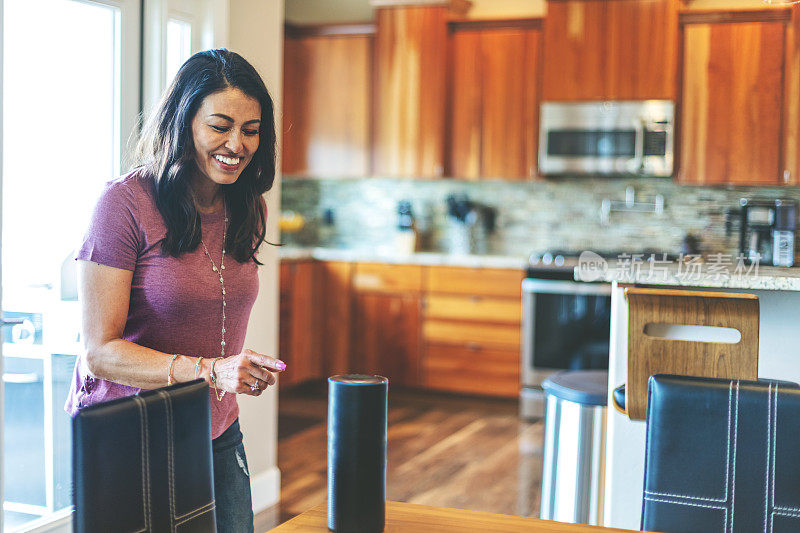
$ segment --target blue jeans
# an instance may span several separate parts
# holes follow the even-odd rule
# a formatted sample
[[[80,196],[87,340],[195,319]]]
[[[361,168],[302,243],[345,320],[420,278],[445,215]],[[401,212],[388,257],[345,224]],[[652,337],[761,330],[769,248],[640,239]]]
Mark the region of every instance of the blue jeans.
[[[253,533],[254,527],[249,471],[242,441],[242,435],[238,419],[221,435],[212,440],[215,496],[216,502],[216,524],[218,533]]]

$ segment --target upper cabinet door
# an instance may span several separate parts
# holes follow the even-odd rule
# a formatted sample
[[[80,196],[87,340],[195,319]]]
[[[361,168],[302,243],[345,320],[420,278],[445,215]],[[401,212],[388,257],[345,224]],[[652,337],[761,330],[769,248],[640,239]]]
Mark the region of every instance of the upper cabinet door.
[[[441,177],[444,170],[444,152],[447,52],[447,25],[449,10],[445,7],[394,7],[376,9],[377,29],[375,59],[376,74],[375,101],[375,174],[381,176],[426,177]]]
[[[544,33],[543,82],[542,86],[543,100],[549,101],[592,100],[605,100],[605,61],[607,42],[605,23],[606,1],[580,0],[559,0],[548,2]]]
[[[368,176],[371,168],[372,70],[372,35],[364,34],[329,36],[291,36],[287,30],[284,48],[284,70],[283,149],[282,168],[284,173],[320,176]]]
[[[488,178],[525,179],[536,175],[538,119],[538,72],[540,44],[540,29],[524,28],[454,29],[452,40],[452,97],[450,101],[449,125],[450,131],[449,174],[455,177],[471,179]],[[536,27],[541,21],[531,21]]]
[[[778,21],[697,23],[689,19],[683,23],[682,101],[681,106],[680,169],[677,176],[679,182],[694,184],[776,185],[782,182],[780,154],[782,119],[786,22]]]
[[[678,5],[676,0],[612,0],[601,3],[606,6],[606,43],[605,66],[606,98],[610,100],[631,100],[652,99],[675,100],[677,91],[676,77],[678,57]]]
[[[544,35],[543,101],[675,99],[675,77],[677,58],[677,0],[550,0],[548,4]]]

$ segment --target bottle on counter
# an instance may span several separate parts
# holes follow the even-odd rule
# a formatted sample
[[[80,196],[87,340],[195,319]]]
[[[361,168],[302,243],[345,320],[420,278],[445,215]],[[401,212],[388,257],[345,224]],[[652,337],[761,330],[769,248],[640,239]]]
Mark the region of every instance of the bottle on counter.
[[[794,265],[795,246],[795,233],[797,225],[796,216],[796,203],[790,200],[782,200],[780,199],[775,202],[776,207],[775,212],[775,220],[772,233],[772,240],[773,248],[772,253],[773,265],[778,266],[790,267]]]
[[[398,221],[397,230],[395,238],[395,242],[396,252],[402,254],[411,254],[415,252],[416,248],[417,234],[416,225],[410,201],[406,200],[401,200],[397,205]]]
[[[321,218],[321,222],[318,228],[318,243],[322,246],[332,246],[336,234],[335,217],[335,213],[334,209],[329,207],[324,210]]]

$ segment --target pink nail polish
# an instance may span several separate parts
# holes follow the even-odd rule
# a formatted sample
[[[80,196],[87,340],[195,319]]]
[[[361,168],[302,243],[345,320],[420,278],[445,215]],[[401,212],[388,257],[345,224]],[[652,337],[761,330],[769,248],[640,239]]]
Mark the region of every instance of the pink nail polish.
[[[282,362],[278,362],[277,361],[276,366],[278,369],[283,370],[286,368],[286,364]]]

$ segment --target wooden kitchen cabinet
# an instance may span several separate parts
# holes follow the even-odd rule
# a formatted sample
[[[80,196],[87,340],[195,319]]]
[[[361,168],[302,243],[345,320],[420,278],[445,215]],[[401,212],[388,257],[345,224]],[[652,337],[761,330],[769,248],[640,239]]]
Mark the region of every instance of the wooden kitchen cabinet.
[[[375,127],[374,170],[376,175],[399,177],[441,177],[444,173],[445,122],[447,95],[446,90],[448,22],[452,11],[446,6],[427,6],[423,7],[388,7],[376,9],[375,72]]]
[[[414,265],[392,265],[372,263],[356,263],[352,279],[353,303],[352,318],[353,324],[352,335],[353,369],[360,373],[373,373],[385,376],[393,383],[410,386],[420,385],[419,369],[420,349],[420,301],[422,286],[422,267]]]
[[[478,22],[461,22],[451,24],[451,57],[452,87],[448,117],[449,141],[447,174],[454,177],[471,179],[486,178],[529,178],[536,176],[538,125],[538,87],[541,40],[541,18],[505,22],[501,25]]]
[[[387,376],[392,383],[462,393],[514,397],[518,394],[520,373],[521,283],[525,273],[516,269],[441,267],[371,263],[284,261],[281,266],[280,354],[290,368],[280,377],[283,385],[345,373],[372,373]]]
[[[318,318],[320,341],[320,352],[323,362],[325,376],[349,373],[355,371],[351,359],[352,307],[351,303],[352,297],[351,282],[353,263],[327,261],[318,263],[318,271],[320,275],[320,288],[321,304],[317,308],[319,313]]]
[[[549,0],[545,23],[542,89],[542,99],[546,101],[676,99],[677,32],[678,0]]]
[[[446,267],[430,267],[425,270],[425,292],[422,318],[423,356],[421,364],[423,386],[435,389],[464,393],[514,397],[519,394],[520,379],[521,305],[521,284],[524,274],[521,270],[509,269]]]
[[[678,182],[688,184],[777,185],[783,183],[782,141],[786,46],[790,15],[788,10],[759,10],[732,14],[706,13],[688,13],[681,16],[682,50],[682,85],[681,90]],[[796,123],[798,116],[787,116],[787,121]]]
[[[293,174],[323,176],[367,176],[371,173],[372,70],[374,25],[329,25],[311,28],[287,26],[284,44],[284,74],[282,138],[283,146],[282,169],[284,174]]]
[[[323,365],[319,352],[316,332],[314,306],[312,299],[315,293],[315,271],[316,263],[312,261],[286,261],[280,263],[280,315],[279,338],[279,358],[287,364],[287,369],[280,376],[280,384],[290,385],[322,377]]]

